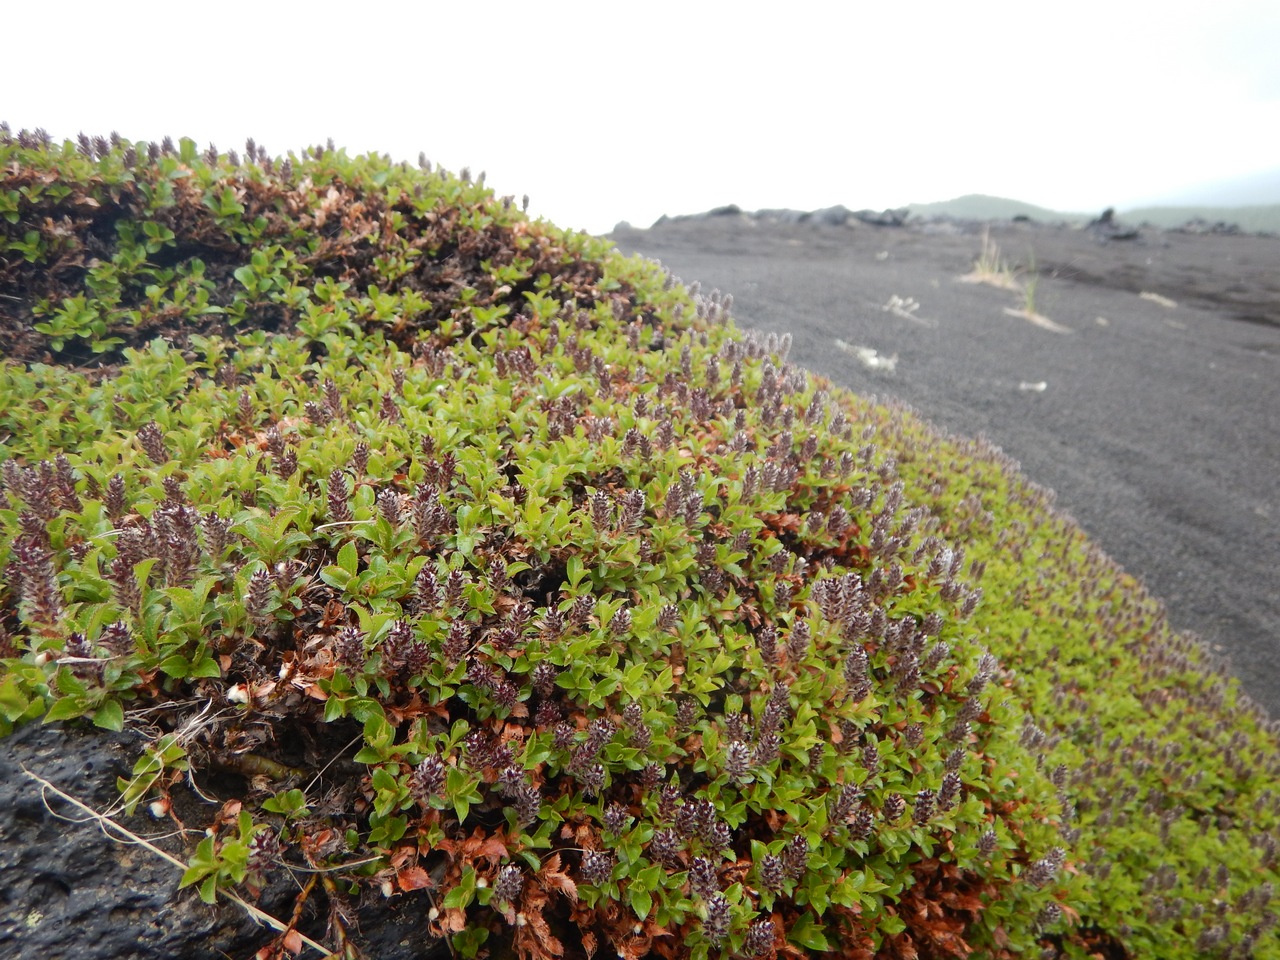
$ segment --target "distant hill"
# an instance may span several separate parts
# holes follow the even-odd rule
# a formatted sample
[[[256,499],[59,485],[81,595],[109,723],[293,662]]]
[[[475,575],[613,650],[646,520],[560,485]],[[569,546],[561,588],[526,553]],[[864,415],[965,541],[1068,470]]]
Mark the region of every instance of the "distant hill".
[[[1119,210],[1119,218],[1127,222],[1148,223],[1165,229],[1181,226],[1192,220],[1202,220],[1211,223],[1221,222],[1238,226],[1242,231],[1252,233],[1280,233],[1280,204],[1264,206],[1177,206],[1147,207]]]
[[[1176,228],[1195,220],[1217,223],[1236,224],[1242,231],[1254,233],[1280,233],[1280,204],[1246,206],[1217,205],[1213,206],[1167,205],[1117,209],[1117,218],[1127,223],[1138,224],[1146,223],[1165,229]],[[925,218],[949,216],[959,219],[984,220],[1009,220],[1019,215],[1041,222],[1087,222],[1100,214],[1101,210],[1088,214],[1056,211],[1020,201],[978,194],[972,194],[945,201],[908,205],[911,215]]]
[[[911,214],[926,217],[950,216],[959,219],[988,220],[1006,220],[1020,215],[1042,222],[1061,222],[1088,221],[1098,214],[1063,213],[1016,200],[979,194],[970,194],[946,201],[907,205]]]

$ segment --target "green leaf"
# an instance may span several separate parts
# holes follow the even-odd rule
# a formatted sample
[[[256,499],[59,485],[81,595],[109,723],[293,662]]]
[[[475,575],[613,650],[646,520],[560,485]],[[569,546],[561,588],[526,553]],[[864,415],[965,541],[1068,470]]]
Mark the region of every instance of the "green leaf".
[[[371,746],[365,746],[358,751],[353,758],[356,763],[372,764],[383,760],[383,751]]]
[[[473,868],[467,865],[458,884],[444,897],[443,905],[444,909],[464,908],[472,902],[476,886],[476,876]]]
[[[788,939],[797,945],[812,950],[826,952],[832,949],[822,929],[814,921],[812,915],[806,912],[790,928],[787,932]]]
[[[216,901],[216,894],[217,876],[215,874],[207,877],[200,885],[199,890],[199,894],[202,900],[207,904],[214,904]]]
[[[879,924],[880,930],[890,935],[896,935],[902,932],[906,929],[906,923],[898,916],[886,912],[880,919]]]
[[[44,723],[49,723],[83,716],[88,710],[88,703],[87,698],[77,697],[63,697],[55,702],[44,719]]]
[[[642,920],[646,919],[652,908],[653,897],[649,891],[638,889],[633,886],[628,892],[631,905],[638,918]]]
[[[26,694],[16,676],[10,673],[0,685],[0,715],[10,722],[15,722],[24,716],[31,705],[32,701]]]
[[[216,661],[209,656],[205,656],[196,663],[188,676],[196,678],[212,678],[216,679],[221,677],[221,671]]]
[[[175,654],[168,657],[159,664],[159,670],[176,679],[183,679],[190,676],[192,666],[188,658]]]
[[[123,727],[124,713],[123,708],[119,701],[112,699],[105,702],[94,712],[93,719],[94,724],[101,728],[117,732],[122,731]]]
[[[354,542],[347,541],[339,551],[337,557],[337,564],[351,576],[355,576],[358,571],[358,553]]]

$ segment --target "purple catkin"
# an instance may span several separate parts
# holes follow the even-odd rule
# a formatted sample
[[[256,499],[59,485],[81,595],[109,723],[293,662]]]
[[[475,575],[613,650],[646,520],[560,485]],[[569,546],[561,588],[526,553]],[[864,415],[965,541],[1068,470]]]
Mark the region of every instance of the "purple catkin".
[[[272,579],[269,573],[264,569],[258,569],[250,577],[248,583],[248,590],[245,600],[246,609],[251,619],[261,623],[267,616],[267,607],[271,598]]]
[[[664,828],[655,831],[649,845],[649,855],[656,861],[670,868],[678,868],[680,864],[679,854],[682,846],[679,836],[674,830]]]
[[[590,722],[587,731],[587,738],[583,746],[593,757],[612,739],[618,728],[606,718],[598,717]]]
[[[525,782],[516,790],[515,804],[517,819],[520,824],[529,824],[536,820],[540,813],[542,797],[538,788],[531,784]]]
[[[103,501],[108,516],[113,522],[118,520],[123,516],[125,509],[126,486],[123,477],[116,475],[108,481]]]
[[[283,846],[276,834],[270,830],[265,830],[255,835],[250,841],[247,865],[249,871],[259,877],[269,870],[280,857],[283,851]]]
[[[646,764],[640,772],[639,779],[640,786],[643,791],[647,793],[655,788],[660,783],[664,771],[662,766],[657,763],[651,762]]]
[[[913,821],[917,824],[925,824],[932,818],[935,811],[936,798],[934,792],[929,789],[922,789],[917,793],[913,811]]]
[[[498,901],[506,903],[514,903],[523,891],[524,879],[520,868],[513,864],[507,864],[500,869],[493,887],[493,895]]]
[[[617,860],[612,853],[605,851],[588,850],[583,852],[581,866],[581,875],[587,883],[598,886],[608,883]]]
[[[55,494],[63,509],[78,513],[82,511],[83,507],[75,488],[76,479],[70,462],[64,454],[59,454],[55,461],[55,481],[53,485]]]
[[[460,620],[455,620],[450,623],[450,628],[442,647],[442,652],[447,662],[455,664],[462,660],[470,649],[472,641],[470,628],[466,621]]]
[[[727,937],[730,930],[732,918],[732,910],[729,902],[722,893],[714,893],[706,900],[706,917],[703,923],[703,932],[708,941],[717,946]]]
[[[304,402],[304,410],[307,420],[313,424],[322,427],[328,425],[332,419],[332,415],[328,407],[309,400]]]
[[[247,390],[242,390],[236,402],[236,415],[242,430],[250,430],[257,419],[256,415],[257,411],[252,398]]]
[[[200,517],[195,508],[165,500],[153,513],[156,534],[160,542],[167,586],[184,586],[192,580],[200,555],[200,548],[197,535]]]
[[[921,672],[927,674],[932,673],[936,670],[943,660],[950,652],[950,648],[949,644],[943,641],[939,641],[932,646],[925,658],[920,665]]]
[[[880,761],[880,757],[877,744],[873,741],[866,743],[862,750],[861,761],[862,765],[869,775],[875,775],[879,768]]]
[[[622,499],[622,510],[618,526],[620,532],[634,534],[639,528],[642,522],[645,505],[645,493],[639,489],[626,492]]]
[[[808,653],[811,637],[810,631],[807,621],[799,620],[792,628],[787,644],[789,657],[794,661],[798,661],[804,658]],[[775,594],[775,603],[777,598]]]
[[[115,657],[127,656],[136,651],[136,641],[129,625],[123,621],[115,621],[105,627],[99,637],[98,644],[106,650],[109,655]]]
[[[606,809],[603,816],[603,826],[606,831],[615,835],[620,835],[625,829],[629,818],[625,808],[620,803],[611,803]]]
[[[221,563],[226,549],[230,542],[230,523],[212,511],[202,517],[200,521],[201,527],[204,533],[206,550],[215,567]]]
[[[425,806],[431,798],[439,794],[444,785],[447,771],[446,766],[438,756],[430,755],[417,765],[409,779],[409,789],[416,800]]]
[[[152,420],[137,430],[137,437],[144,452],[155,464],[162,465],[169,461],[170,455],[165,445],[163,433],[156,421]]]
[[[937,797],[938,808],[944,811],[950,809],[958,799],[961,786],[961,780],[957,772],[949,771],[943,777]]]
[[[118,557],[112,559],[107,570],[106,579],[111,583],[116,604],[124,610],[138,612],[141,605],[141,591],[136,579],[132,563],[126,558]]]
[[[541,697],[549,697],[554,693],[556,677],[558,676],[558,668],[549,662],[543,661],[535,665],[532,675],[533,688]]]
[[[565,618],[560,612],[553,607],[547,607],[543,612],[539,627],[542,633],[550,639],[556,639],[563,635],[567,625]]]
[[[676,715],[676,725],[682,731],[688,731],[697,720],[697,702],[693,697],[685,696],[677,700]]]
[[[720,885],[719,878],[712,862],[707,858],[699,856],[690,860],[688,875],[691,893],[697,896],[705,898],[720,892]]]
[[[356,443],[351,457],[349,463],[350,468],[354,476],[358,479],[366,476],[369,458],[371,452],[369,447],[365,442],[361,441]]]
[[[46,626],[55,626],[63,615],[63,597],[58,585],[58,574],[54,569],[52,554],[41,545],[27,538],[18,538],[13,545],[14,558],[9,570],[16,568],[23,574],[20,578],[20,589],[23,599],[31,605],[32,620]]]
[[[563,719],[563,712],[559,705],[553,701],[543,699],[536,708],[534,716],[534,725],[539,728],[552,727]]]
[[[566,721],[557,722],[553,729],[553,744],[557,749],[564,750],[568,748],[573,742],[576,732],[574,725]]]
[[[678,608],[674,605],[668,604],[663,607],[659,613],[656,623],[656,628],[661,632],[671,633],[679,626],[679,615]]]
[[[339,665],[349,670],[358,671],[363,668],[366,658],[363,635],[356,627],[347,626],[340,629],[335,637],[333,645],[334,655]]]
[[[440,587],[434,570],[429,566],[424,566],[416,576],[414,583],[415,610],[418,615],[426,615],[435,611],[440,601]]]
[[[460,570],[452,570],[447,577],[444,588],[444,597],[441,605],[446,609],[458,606],[461,600],[466,581],[466,575]]]
[[[773,948],[775,939],[775,924],[770,920],[762,919],[751,922],[744,944],[744,952],[749,956],[753,957],[760,956],[768,952]]]
[[[1024,875],[1024,879],[1033,886],[1040,887],[1050,882],[1054,879],[1065,862],[1065,851],[1061,848],[1053,848],[1048,856],[1032,863],[1027,869]]]
[[[847,823],[853,814],[857,804],[863,794],[861,788],[855,784],[849,783],[843,785],[833,806],[831,816],[831,822],[841,824]]]
[[[882,814],[886,822],[890,824],[894,824],[901,818],[905,811],[906,807],[906,801],[902,796],[896,793],[892,793],[885,799],[882,810]]]
[[[630,633],[632,626],[632,616],[628,608],[622,607],[614,614],[609,623],[609,632],[616,636],[624,636]]]
[[[382,395],[381,402],[378,413],[379,418],[387,421],[391,423],[398,423],[401,418],[399,408],[394,395],[390,393]]]
[[[378,494],[376,502],[382,518],[393,527],[398,526],[401,521],[401,513],[399,496],[393,488],[386,488]]]
[[[762,658],[766,664],[774,664],[778,663],[777,631],[773,626],[767,625],[760,630],[757,636],[757,642]]]
[[[597,491],[588,499],[588,508],[592,524],[598,532],[606,532],[611,529],[613,516],[613,501],[605,491]]]
[[[776,893],[782,891],[786,880],[786,872],[781,858],[772,854],[765,854],[757,866],[761,884],[767,889]]]
[[[585,594],[575,598],[569,612],[569,622],[579,629],[586,624],[594,612],[595,606],[595,598]]]
[[[752,764],[752,749],[745,743],[735,739],[729,743],[725,751],[724,770],[729,779],[734,782],[742,782],[750,772]]]
[[[286,447],[284,439],[275,426],[271,426],[267,431],[266,436],[266,447],[273,457],[280,457],[285,451]],[[248,395],[242,393],[242,397]]]
[[[808,841],[803,835],[796,834],[792,838],[784,849],[782,855],[782,865],[788,877],[798,880],[804,875],[808,868],[810,852]]]
[[[781,737],[775,732],[770,731],[761,734],[754,752],[754,764],[759,765],[766,765],[777,759],[780,753]]]
[[[329,477],[327,500],[327,507],[330,520],[337,523],[350,522],[353,518],[348,500],[349,492],[344,474],[341,470],[334,470]]]
[[[333,379],[326,379],[323,385],[323,402],[331,417],[339,419],[343,418],[343,404],[341,395]]]

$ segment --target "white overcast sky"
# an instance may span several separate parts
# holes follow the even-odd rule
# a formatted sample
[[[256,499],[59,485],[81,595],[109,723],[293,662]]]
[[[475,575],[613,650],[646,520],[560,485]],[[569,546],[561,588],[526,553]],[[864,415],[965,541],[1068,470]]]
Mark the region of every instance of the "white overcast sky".
[[[0,116],[14,128],[43,126],[57,138],[115,131],[134,141],[183,136],[239,151],[250,134],[277,155],[332,138],[351,153],[373,151],[415,161],[419,152],[454,171],[467,166],[501,194],[530,195],[532,212],[569,227],[604,233],[621,219],[643,227],[662,214],[692,213],[730,202],[746,208],[888,207],[983,192],[1084,213],[1159,198],[1185,186],[1280,167],[1280,2],[1276,0],[1079,0],[1071,3],[856,0],[834,3],[589,2],[343,2],[67,3],[5,3],[5,83],[0,89]]]

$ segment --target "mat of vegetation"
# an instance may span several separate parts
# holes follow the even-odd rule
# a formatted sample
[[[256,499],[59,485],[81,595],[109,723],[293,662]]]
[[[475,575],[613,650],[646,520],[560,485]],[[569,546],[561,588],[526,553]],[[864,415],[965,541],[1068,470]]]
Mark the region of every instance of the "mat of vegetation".
[[[268,949],[360,952],[351,909],[378,899],[410,935],[463,956],[728,956],[1278,956],[1270,899],[1277,876],[1277,733],[1193,641],[1168,630],[1160,605],[1095,549],[996,449],[941,436],[905,412],[868,403],[785,364],[786,343],[734,329],[729,299],[680,286],[655,263],[620,256],[606,242],[533,221],[468,177],[319,147],[281,161],[248,143],[245,158],[181,143],[64,142],[0,127],[0,479],[0,733],[26,722],[82,723],[147,735],[121,802],[166,817],[186,784],[208,798],[199,823],[185,807],[185,887],[246,902],[282,871],[299,876],[298,905]]]

